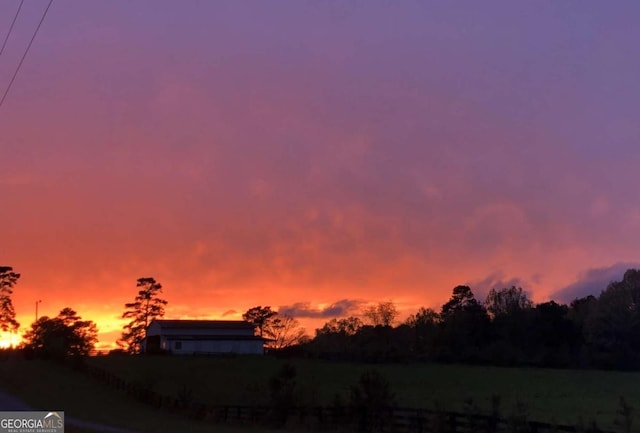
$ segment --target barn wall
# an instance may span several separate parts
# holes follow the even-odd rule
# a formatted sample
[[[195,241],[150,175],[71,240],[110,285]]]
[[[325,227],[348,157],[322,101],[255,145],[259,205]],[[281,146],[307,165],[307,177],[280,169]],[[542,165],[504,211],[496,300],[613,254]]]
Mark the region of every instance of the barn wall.
[[[250,340],[228,340],[214,341],[208,340],[204,341],[192,340],[180,341],[181,348],[176,348],[176,341],[170,341],[170,350],[175,354],[209,354],[224,353],[247,354],[263,354],[263,345],[262,341]]]
[[[194,336],[231,336],[229,335],[238,336],[253,336],[254,332],[253,328],[246,329],[242,328],[229,328],[225,329],[205,328],[189,328],[188,330],[182,329],[175,329],[170,328],[162,330],[162,334],[167,336],[176,335],[183,335],[187,333]]]
[[[146,336],[160,335],[162,334],[162,330],[160,325],[156,322],[152,322],[147,328]]]

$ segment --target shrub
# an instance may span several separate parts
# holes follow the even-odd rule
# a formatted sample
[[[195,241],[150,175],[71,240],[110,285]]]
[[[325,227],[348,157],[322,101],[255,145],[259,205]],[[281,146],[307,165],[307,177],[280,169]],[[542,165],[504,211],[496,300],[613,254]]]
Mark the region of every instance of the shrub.
[[[362,374],[357,384],[352,386],[350,390],[350,406],[352,410],[357,417],[359,431],[378,431],[384,429],[385,424],[388,424],[391,416],[390,409],[395,403],[395,396],[392,392],[388,380],[381,375],[377,370],[370,370]]]
[[[292,365],[286,362],[282,367],[269,381],[269,389],[272,412],[272,420],[276,425],[281,426],[285,424],[290,413],[294,406],[295,400],[296,376],[296,368]]]
[[[615,421],[615,424],[621,428],[624,433],[631,433],[632,429],[633,413],[633,409],[625,399],[621,396],[619,400],[619,408],[617,412],[618,416]]]

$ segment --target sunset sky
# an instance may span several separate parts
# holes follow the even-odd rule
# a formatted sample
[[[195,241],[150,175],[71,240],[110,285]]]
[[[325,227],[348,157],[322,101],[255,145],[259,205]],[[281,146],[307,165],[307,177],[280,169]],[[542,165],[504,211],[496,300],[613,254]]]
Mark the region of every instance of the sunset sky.
[[[33,321],[37,299],[41,315],[55,315],[66,305],[98,323],[102,347],[111,346],[119,334],[124,303],[134,300],[137,277],[155,277],[164,287],[168,318],[236,318],[253,305],[269,305],[295,315],[309,330],[334,316],[355,314],[367,302],[394,300],[404,316],[423,306],[439,308],[457,284],[469,284],[481,299],[491,286],[522,285],[535,301],[564,300],[599,291],[629,267],[640,266],[640,2],[561,1],[320,1],[55,0],[0,111],[0,227],[0,263],[22,274],[13,299],[23,329]],[[0,62],[0,89],[3,93],[48,2],[31,0],[24,5]],[[4,38],[20,1],[0,2],[0,43]]]

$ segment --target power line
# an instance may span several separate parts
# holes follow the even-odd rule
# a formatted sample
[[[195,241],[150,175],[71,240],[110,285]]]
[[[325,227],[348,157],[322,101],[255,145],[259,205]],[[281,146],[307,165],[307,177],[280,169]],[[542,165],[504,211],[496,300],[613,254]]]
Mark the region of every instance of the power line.
[[[34,32],[32,37],[18,65],[0,101],[0,106],[1,108],[17,75],[27,55],[44,20],[50,7],[54,0],[50,0],[43,14],[37,27]]]
[[[24,0],[21,0],[19,4],[18,8],[12,22],[7,34],[5,38],[3,44],[1,49],[0,47],[0,56],[1,56],[5,48],[13,29],[21,9],[24,2]]]

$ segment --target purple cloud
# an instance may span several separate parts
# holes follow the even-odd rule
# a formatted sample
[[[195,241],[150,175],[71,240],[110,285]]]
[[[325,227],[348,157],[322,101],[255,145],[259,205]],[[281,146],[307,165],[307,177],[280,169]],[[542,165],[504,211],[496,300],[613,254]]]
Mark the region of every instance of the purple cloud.
[[[473,281],[466,283],[472,290],[477,299],[484,299],[492,288],[497,290],[514,286],[524,288],[528,286],[526,282],[520,278],[514,277],[507,279],[502,271],[497,271],[482,279]],[[530,297],[530,292],[526,294]]]
[[[300,318],[325,318],[346,316],[359,310],[363,303],[363,301],[358,300],[342,299],[324,308],[313,307],[309,302],[299,302],[286,306],[281,306],[279,309],[279,313],[283,315],[287,315]]]
[[[619,262],[607,267],[587,269],[579,274],[577,281],[555,292],[551,296],[553,300],[569,303],[575,299],[591,295],[598,296],[607,287],[610,282],[622,280],[625,271],[631,268],[640,268],[640,264],[629,262]]]

